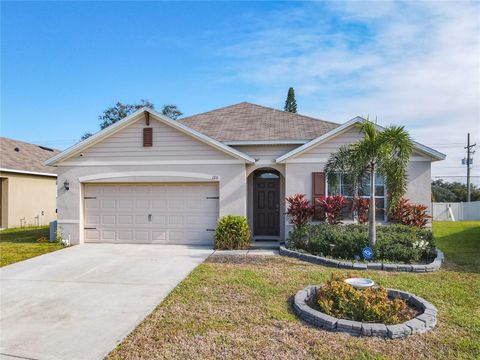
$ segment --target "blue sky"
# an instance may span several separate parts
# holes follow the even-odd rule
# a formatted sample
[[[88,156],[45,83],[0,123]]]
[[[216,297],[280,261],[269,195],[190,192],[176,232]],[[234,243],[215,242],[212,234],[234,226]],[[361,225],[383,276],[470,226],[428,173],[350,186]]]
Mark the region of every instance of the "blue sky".
[[[357,115],[376,116],[380,124],[405,124],[417,140],[448,154],[448,161],[434,164],[433,175],[465,175],[460,163],[467,131],[480,144],[480,4],[476,2],[349,2],[68,2],[1,2],[1,135],[63,149],[72,144],[85,132],[98,130],[98,114],[118,101],[129,103],[148,98],[159,107],[165,103],[175,103],[188,115],[243,101],[281,108],[289,85],[296,88],[299,112],[337,122],[344,122]],[[480,176],[478,155],[474,175]]]

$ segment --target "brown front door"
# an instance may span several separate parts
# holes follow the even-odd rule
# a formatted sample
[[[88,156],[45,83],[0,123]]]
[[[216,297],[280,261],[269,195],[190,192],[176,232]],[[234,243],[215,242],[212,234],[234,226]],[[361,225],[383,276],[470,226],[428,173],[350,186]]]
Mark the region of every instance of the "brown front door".
[[[273,172],[261,172],[254,174],[254,199],[253,203],[254,225],[254,235],[273,236],[279,236],[280,231],[279,227],[280,195],[280,179],[278,173],[271,171]]]

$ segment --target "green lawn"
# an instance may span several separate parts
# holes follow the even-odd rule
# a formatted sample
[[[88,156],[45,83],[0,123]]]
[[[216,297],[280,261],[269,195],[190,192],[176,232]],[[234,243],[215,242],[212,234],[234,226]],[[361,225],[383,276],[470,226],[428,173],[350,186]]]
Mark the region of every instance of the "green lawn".
[[[48,243],[49,231],[49,227],[34,227],[30,228],[18,228],[8,229],[0,231],[0,267],[50,252],[63,248],[62,244],[56,243]],[[37,241],[42,238],[43,241]]]
[[[445,253],[447,264],[453,267],[457,267],[466,271],[472,271],[480,273],[480,258],[479,254],[480,244],[480,221],[465,221],[463,222],[434,222],[433,228],[438,246]]]
[[[420,295],[439,308],[439,321],[434,331],[400,340],[387,340],[376,338],[362,338],[324,331],[308,325],[298,320],[291,308],[292,296],[306,285],[323,283],[333,272],[347,272],[316,265],[285,257],[211,257],[203,264],[198,267],[109,355],[109,359],[326,359],[480,359],[480,279],[478,260],[480,256],[479,237],[480,222],[466,224],[438,223],[434,225],[439,247],[445,251],[447,258],[445,266],[439,272],[422,274],[377,272],[357,272],[358,275],[370,277],[380,285],[402,289]]]

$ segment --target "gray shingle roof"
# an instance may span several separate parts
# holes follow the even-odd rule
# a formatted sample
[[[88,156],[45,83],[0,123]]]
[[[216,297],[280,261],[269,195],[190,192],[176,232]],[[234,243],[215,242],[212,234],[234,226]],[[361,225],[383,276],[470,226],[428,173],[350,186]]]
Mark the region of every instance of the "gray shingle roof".
[[[246,102],[241,103],[180,119],[178,121],[183,124],[192,128],[219,141],[258,141],[293,140],[311,140],[326,133],[331,130],[339,126],[339,124],[302,115],[283,111]]]
[[[1,152],[0,155],[0,168],[32,172],[51,173],[56,173],[56,167],[48,166],[43,165],[43,161],[51,157],[60,152],[59,150],[51,149],[45,147],[43,148],[37,145],[2,137],[0,137]]]

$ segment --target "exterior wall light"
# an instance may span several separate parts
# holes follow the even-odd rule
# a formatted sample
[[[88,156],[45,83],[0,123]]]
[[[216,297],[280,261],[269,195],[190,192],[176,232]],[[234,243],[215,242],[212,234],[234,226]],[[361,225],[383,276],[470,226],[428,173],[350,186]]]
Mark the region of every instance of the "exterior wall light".
[[[69,190],[69,185],[70,185],[68,180],[66,179],[64,182],[64,186],[65,190],[69,191],[67,190]]]

